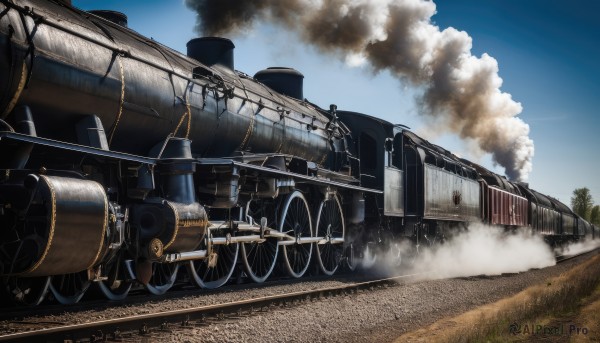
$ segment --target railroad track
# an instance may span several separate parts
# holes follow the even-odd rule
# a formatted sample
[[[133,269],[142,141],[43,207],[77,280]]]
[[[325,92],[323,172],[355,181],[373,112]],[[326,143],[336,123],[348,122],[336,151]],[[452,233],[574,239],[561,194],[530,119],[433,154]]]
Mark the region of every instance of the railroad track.
[[[78,303],[66,306],[58,303],[51,303],[35,306],[35,315],[39,317],[44,316],[52,316],[59,313],[75,313],[93,308],[98,309],[104,309],[113,308],[116,306],[134,306],[148,302],[148,293],[141,285],[136,289],[131,291],[128,297],[119,301],[108,301],[101,293],[94,294],[90,291],[83,300]],[[273,287],[282,286],[299,280],[282,277],[262,283],[242,282],[244,283],[234,283],[215,289],[202,289],[189,285],[189,280],[182,280],[166,293],[162,295],[152,295],[152,300],[156,301],[175,300],[190,296],[205,296],[218,293],[230,291],[235,292],[241,292],[262,287]],[[357,280],[364,281],[372,279],[368,274],[353,274],[342,272],[334,277],[323,275],[304,276],[301,280],[303,282],[316,282],[331,281],[352,282]],[[0,323],[3,321],[9,321],[14,318],[22,318],[31,316],[32,312],[32,308],[24,306],[17,306],[15,307],[0,307]]]
[[[561,263],[574,258],[584,255],[589,254],[593,252],[598,251],[600,250],[600,247],[596,247],[588,251],[584,251],[576,254],[566,255],[557,255],[556,257],[556,261],[557,263]]]
[[[46,326],[60,325],[55,327],[47,327],[1,335],[0,341],[22,342],[41,341],[69,341],[73,342],[80,341],[122,340],[135,335],[148,335],[154,331],[169,331],[178,327],[182,327],[205,324],[212,320],[221,320],[233,316],[250,315],[270,310],[275,307],[295,305],[324,298],[347,294],[354,294],[367,290],[395,285],[400,281],[422,276],[427,273],[416,273],[332,287],[262,297],[211,305],[207,305],[183,309],[131,316],[70,325],[61,325],[53,322],[31,323]]]
[[[118,341],[138,340],[153,334],[166,333],[199,325],[208,325],[212,322],[238,318],[243,316],[252,315],[278,308],[297,305],[318,300],[325,298],[359,293],[365,290],[371,290],[398,285],[401,281],[407,281],[428,274],[429,272],[410,274],[353,283],[343,285],[249,299],[224,303],[146,314],[68,325],[64,323],[48,321],[38,322],[18,322],[18,324],[33,325],[26,331],[22,331],[0,335],[0,341],[23,342],[41,341],[72,342]],[[590,251],[572,255],[565,255],[557,256],[557,263],[561,263],[577,257],[597,251],[599,247]]]

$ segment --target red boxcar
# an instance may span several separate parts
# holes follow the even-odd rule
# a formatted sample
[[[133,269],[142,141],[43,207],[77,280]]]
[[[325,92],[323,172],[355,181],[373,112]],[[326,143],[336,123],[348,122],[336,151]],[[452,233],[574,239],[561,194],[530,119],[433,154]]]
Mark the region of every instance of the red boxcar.
[[[498,225],[510,227],[525,227],[529,225],[529,201],[518,185],[472,162],[465,161],[470,165],[476,169],[480,176],[479,181],[481,185],[481,217],[484,223],[492,225]]]
[[[483,181],[482,184],[483,195],[482,208],[484,221],[492,225],[517,226],[528,226],[528,200],[518,192],[518,189],[514,188],[509,191],[498,187],[487,184]]]

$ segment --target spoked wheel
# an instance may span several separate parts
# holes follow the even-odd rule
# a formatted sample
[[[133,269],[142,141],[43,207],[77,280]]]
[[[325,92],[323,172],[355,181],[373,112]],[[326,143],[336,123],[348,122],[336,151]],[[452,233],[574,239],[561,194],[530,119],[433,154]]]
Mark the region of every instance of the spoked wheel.
[[[211,289],[217,288],[225,284],[229,279],[234,271],[237,260],[239,244],[222,245],[213,245],[213,251],[216,255],[216,263],[213,267],[209,266],[209,262],[210,258],[190,261],[187,266],[189,274],[193,283],[199,287]],[[206,247],[200,248],[205,249]]]
[[[13,304],[29,306],[35,306],[40,304],[46,297],[49,288],[51,277],[37,277],[31,278],[9,277],[5,280],[3,280],[3,287],[8,300]]]
[[[6,276],[1,278],[0,305],[14,305],[35,306],[40,304],[46,297],[48,293],[51,277],[47,276],[39,277],[30,277]],[[27,266],[33,261],[32,258],[39,252],[44,251],[46,239],[34,232],[23,237],[15,246],[11,247],[10,243],[0,247],[3,258],[7,258],[12,260],[12,265],[8,265],[6,270],[2,270],[4,274],[18,274],[21,270],[19,266]],[[27,219],[32,214],[34,220],[28,219],[29,221],[43,221],[45,224],[46,216],[36,216],[37,211],[41,211],[38,205],[28,207]]]
[[[80,271],[82,272],[60,275],[56,275],[52,277],[50,284],[50,289],[55,299],[61,304],[68,305],[77,303],[84,295],[91,283],[88,277],[88,271]]]
[[[176,280],[179,267],[179,264],[175,263],[163,263],[154,262],[152,265],[152,275],[149,282],[144,285],[149,292],[155,295],[161,295],[167,292],[174,284]]]
[[[101,266],[107,279],[97,282],[98,287],[103,295],[110,300],[122,300],[126,298],[132,286],[132,282],[127,279],[129,279],[126,267],[123,261],[121,260],[119,254]]]
[[[246,274],[255,282],[259,283],[263,282],[269,277],[273,270],[275,265],[279,250],[277,238],[267,238],[263,243],[241,243],[241,249],[240,256],[242,260]],[[271,229],[275,230],[277,226],[277,219],[276,215],[277,207],[276,201],[272,199],[259,199],[248,201],[246,208],[246,214],[247,220],[256,223],[260,223],[262,217],[267,218],[267,227]]]
[[[284,205],[281,218],[280,229],[283,232],[296,238],[309,237],[314,237],[309,208],[307,203],[302,193],[298,191],[293,191],[288,197]],[[283,252],[284,264],[290,276],[297,278],[301,277],[307,271],[310,261],[312,252],[313,244],[305,244],[296,243],[296,244],[283,246]]]
[[[343,257],[344,249],[344,244],[341,242],[335,242],[335,240],[343,239],[345,230],[344,220],[341,206],[338,197],[336,196],[321,202],[319,209],[316,228],[317,228],[316,237],[324,237],[327,243],[323,244],[317,244],[317,258],[321,271],[327,275],[333,275],[338,268]]]

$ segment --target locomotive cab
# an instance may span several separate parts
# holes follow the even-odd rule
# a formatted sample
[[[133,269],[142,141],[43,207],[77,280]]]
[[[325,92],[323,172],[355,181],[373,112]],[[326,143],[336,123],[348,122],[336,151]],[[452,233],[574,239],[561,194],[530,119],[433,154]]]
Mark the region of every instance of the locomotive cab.
[[[359,178],[363,187],[373,188],[383,191],[383,199],[379,199],[377,203],[384,205],[377,210],[387,216],[404,217],[404,188],[405,184],[403,162],[403,127],[365,114],[345,111],[338,111],[337,113],[340,119],[350,130],[353,134],[350,146],[353,154],[360,160],[359,172],[355,177]]]

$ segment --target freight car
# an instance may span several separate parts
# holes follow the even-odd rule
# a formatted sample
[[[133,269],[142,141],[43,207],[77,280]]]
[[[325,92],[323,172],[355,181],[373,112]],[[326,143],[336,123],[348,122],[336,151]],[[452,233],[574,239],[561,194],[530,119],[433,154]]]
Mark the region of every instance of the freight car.
[[[478,222],[511,230],[530,229],[541,236],[552,246],[558,246],[576,240],[596,237],[591,225],[558,200],[529,188],[528,184],[510,181],[473,162],[459,158],[443,148],[427,141],[409,131],[406,127],[364,114],[354,112],[338,111],[338,115],[352,133],[349,145],[349,152],[360,159],[359,175],[354,175],[367,187],[381,190],[383,194],[367,194],[365,223],[359,241],[371,252],[370,245],[388,251],[404,240],[411,244],[400,245],[404,250],[396,253],[400,261],[405,255],[410,261],[421,247],[427,247],[443,241],[458,228],[467,227],[469,223]]]
[[[520,189],[526,196],[529,202],[528,213],[530,220],[529,224],[532,230],[544,236],[545,240],[552,245],[560,245],[573,240],[580,238],[579,236],[583,236],[578,233],[578,223],[581,219],[567,206],[558,200],[531,189],[525,184],[519,184]]]
[[[4,301],[37,305],[50,293],[63,304],[78,302],[93,283],[110,299],[125,299],[133,285],[142,285],[152,294],[162,294],[172,287],[182,269],[193,284],[210,289],[224,285],[237,270],[239,277],[262,283],[277,269],[292,277],[302,277],[313,263],[321,273],[331,275],[343,266],[352,269],[381,250],[396,249],[398,263],[412,260],[423,246],[436,244],[457,229],[479,221],[514,229],[527,226],[553,239],[595,232],[558,201],[503,178],[419,137],[407,128],[364,114],[338,110],[334,104],[327,111],[303,99],[302,74],[290,68],[269,68],[251,76],[235,70],[232,41],[215,37],[192,39],[187,46],[187,57],[129,29],[124,14],[108,11],[85,12],[71,6],[68,1],[48,0],[0,1],[0,274]]]
[[[517,184],[506,179],[506,178],[492,172],[481,166],[466,160],[462,161],[476,169],[479,176],[479,180],[481,188],[481,216],[483,223],[490,225],[498,225],[512,230],[529,226],[528,200],[523,192]]]

